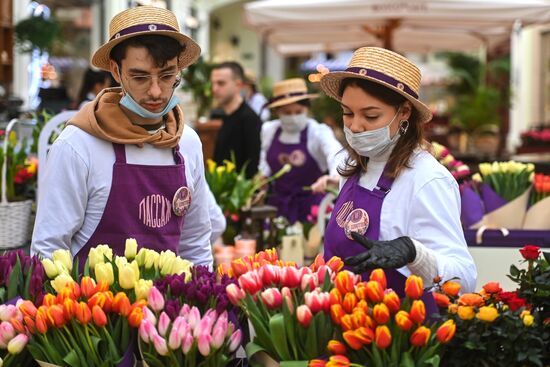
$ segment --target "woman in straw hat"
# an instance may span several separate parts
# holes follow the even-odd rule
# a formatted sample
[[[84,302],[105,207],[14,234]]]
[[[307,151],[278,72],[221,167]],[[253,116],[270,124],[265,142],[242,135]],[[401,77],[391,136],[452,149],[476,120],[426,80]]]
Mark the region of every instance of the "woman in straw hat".
[[[267,106],[275,111],[280,118],[263,124],[261,136],[262,142],[259,170],[263,175],[268,176],[278,171],[287,163],[292,165],[292,170],[273,183],[270,197],[268,202],[278,208],[278,214],[287,218],[290,223],[306,220],[311,211],[311,207],[319,203],[323,196],[321,192],[315,192],[308,188],[313,185],[319,191],[324,187],[328,177],[327,172],[337,179],[337,153],[343,149],[329,127],[307,116],[310,105],[310,100],[318,95],[308,93],[305,81],[299,78],[293,78],[275,83],[273,90],[273,96]]]
[[[181,33],[175,15],[168,10],[149,6],[144,6],[126,10],[116,15],[110,22],[110,39],[93,54],[92,65],[110,72],[122,88],[104,89],[94,100],[86,104],[69,122],[49,151],[45,177],[40,184],[40,197],[32,243],[32,251],[49,258],[55,249],[68,249],[82,261],[86,259],[89,249],[99,244],[109,244],[116,255],[123,255],[126,237],[135,237],[138,244],[157,250],[173,250],[196,264],[212,265],[210,234],[207,187],[204,176],[202,151],[198,135],[188,126],[184,126],[183,114],[174,95],[180,70],[195,62],[200,55],[200,48],[192,39]]]
[[[466,292],[474,290],[476,279],[476,268],[467,248],[460,222],[460,197],[456,181],[450,174],[426,149],[422,125],[430,120],[432,115],[428,107],[418,99],[421,76],[418,68],[403,56],[382,48],[366,47],[355,51],[346,71],[328,73],[321,80],[321,88],[331,97],[340,102],[343,110],[344,131],[349,147],[347,160],[338,169],[344,181],[325,234],[324,255],[327,260],[334,255],[343,258],[347,266],[366,277],[373,268],[387,268],[388,286],[398,291],[403,289],[404,277],[414,273],[423,279],[427,287],[438,274],[444,279],[458,278]],[[430,311],[436,311],[432,296],[425,294],[425,302]]]

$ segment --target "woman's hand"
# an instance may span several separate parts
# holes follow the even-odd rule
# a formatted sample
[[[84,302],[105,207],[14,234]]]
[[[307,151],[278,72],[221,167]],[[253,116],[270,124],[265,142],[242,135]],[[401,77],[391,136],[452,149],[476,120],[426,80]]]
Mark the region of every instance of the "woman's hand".
[[[340,180],[339,176],[322,175],[315,183],[311,184],[311,188],[314,193],[323,193],[330,189],[333,190],[338,190],[339,178]]]

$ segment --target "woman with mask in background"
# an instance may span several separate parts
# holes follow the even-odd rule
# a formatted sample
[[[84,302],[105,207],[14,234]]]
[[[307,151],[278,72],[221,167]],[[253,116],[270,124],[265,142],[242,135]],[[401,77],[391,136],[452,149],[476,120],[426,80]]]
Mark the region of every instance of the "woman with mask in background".
[[[310,105],[310,100],[318,95],[308,93],[305,81],[299,78],[294,78],[281,81],[275,84],[273,90],[273,95],[267,107],[275,111],[279,118],[263,124],[261,135],[262,144],[259,169],[262,174],[267,177],[277,172],[288,162],[293,168],[281,177],[273,182],[268,202],[278,208],[278,214],[287,218],[291,224],[297,221],[305,221],[313,205],[319,204],[328,182],[338,180],[337,168],[338,164],[338,152],[342,151],[342,147],[335,137],[330,127],[320,123],[308,116]]]
[[[340,256],[350,269],[368,279],[369,271],[375,268],[386,268],[388,287],[398,292],[403,290],[406,277],[412,274],[420,276],[427,287],[431,285],[434,277],[440,276],[445,280],[458,278],[464,292],[474,291],[476,281],[476,268],[465,241],[460,220],[460,198],[457,182],[451,175],[429,152],[423,136],[423,124],[431,120],[432,114],[429,108],[419,100],[420,70],[403,56],[382,48],[366,47],[355,51],[348,67],[345,71],[327,73],[321,80],[321,87],[326,94],[340,102],[343,112],[344,131],[349,147],[347,160],[338,169],[343,181],[325,234],[324,245],[324,256],[327,260],[333,256]],[[431,294],[424,294],[427,315],[437,310]]]

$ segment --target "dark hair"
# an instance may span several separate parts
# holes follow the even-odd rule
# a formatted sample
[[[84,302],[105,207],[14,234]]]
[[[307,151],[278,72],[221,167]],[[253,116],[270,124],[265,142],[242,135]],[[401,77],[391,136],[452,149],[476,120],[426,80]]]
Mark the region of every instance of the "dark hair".
[[[110,73],[100,70],[95,70],[88,68],[85,73],[83,79],[82,85],[79,92],[78,97],[78,104],[80,104],[87,99],[87,95],[93,88],[96,84],[101,83],[103,84],[110,77]]]
[[[125,58],[127,47],[141,47],[146,48],[153,59],[157,67],[164,67],[168,61],[178,56],[185,51],[185,45],[180,44],[177,40],[171,37],[160,35],[143,35],[141,36],[135,36],[123,41],[114,47],[113,48],[110,53],[110,58],[116,62],[120,67],[121,61]]]
[[[387,163],[386,170],[387,175],[392,178],[396,178],[403,168],[409,168],[408,164],[411,156],[416,148],[425,144],[424,131],[419,119],[417,110],[413,106],[409,120],[408,129],[404,135],[399,138],[391,154]],[[392,106],[397,110],[407,99],[400,94],[380,84],[365,79],[353,78],[347,78],[342,81],[339,91],[340,98],[348,86],[355,86],[361,88],[363,91]],[[345,177],[350,177],[363,171],[367,171],[368,157],[361,156],[350,147],[348,145],[347,149],[349,154],[345,162],[344,167],[338,167],[338,172]]]
[[[227,61],[229,62],[223,62],[213,66],[212,70],[214,70],[226,68],[230,69],[233,75],[234,79],[238,79],[242,81],[244,81],[245,80],[243,67],[237,62],[231,61]]]

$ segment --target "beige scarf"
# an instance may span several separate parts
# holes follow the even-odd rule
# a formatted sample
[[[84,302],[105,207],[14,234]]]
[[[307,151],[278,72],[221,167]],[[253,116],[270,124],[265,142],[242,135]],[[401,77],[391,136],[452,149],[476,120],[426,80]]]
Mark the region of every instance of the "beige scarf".
[[[122,97],[121,88],[111,88],[103,90],[92,102],[87,104],[74,116],[67,123],[67,125],[73,125],[100,139],[111,142],[121,144],[132,144],[142,147],[147,143],[160,148],[173,148],[177,145],[184,130],[183,113],[178,105],[166,115],[165,128],[151,134],[144,128],[131,122],[120,107],[119,102]]]

